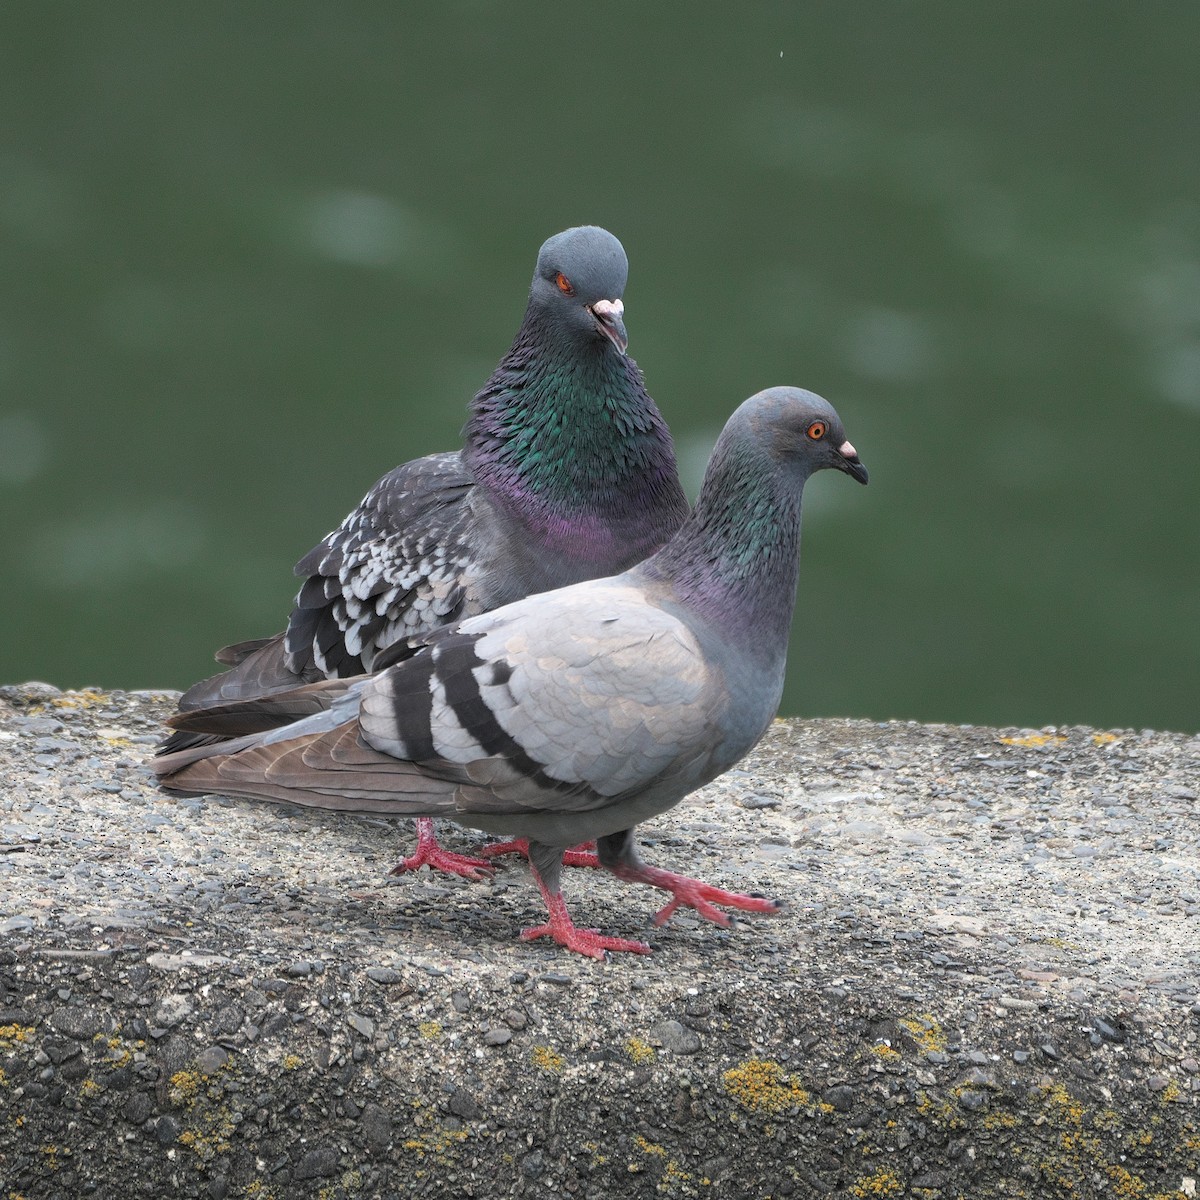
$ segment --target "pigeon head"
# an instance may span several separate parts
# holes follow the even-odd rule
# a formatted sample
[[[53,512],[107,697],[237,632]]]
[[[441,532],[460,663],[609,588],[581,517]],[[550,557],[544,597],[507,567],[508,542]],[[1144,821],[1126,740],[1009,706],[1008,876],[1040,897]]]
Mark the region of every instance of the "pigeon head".
[[[821,397],[796,387],[777,387],[761,391],[742,403],[729,419],[716,444],[693,511],[669,544],[633,570],[648,577],[667,581],[673,597],[715,624],[747,653],[777,674],[779,686],[798,577],[802,494],[807,478],[820,469],[835,468],[866,484],[868,476],[833,407]]]
[[[844,472],[864,485],[868,483],[868,473],[848,439],[840,419],[830,403],[815,393],[793,387],[773,387],[760,392],[746,400],[735,413],[735,420],[782,467],[799,470],[803,478],[820,469],[833,468]]]
[[[622,296],[628,276],[628,261],[620,241],[604,229],[594,226],[581,226],[566,230],[548,239],[541,247],[531,288],[530,303],[545,312],[557,328],[582,340],[607,339],[622,356],[625,352],[628,340],[623,320]]]
[[[492,504],[525,530],[531,560],[569,559],[578,578],[608,574],[648,555],[677,529],[687,509],[669,433],[633,359],[625,354],[627,340],[620,301],[627,279],[628,261],[618,239],[596,226],[579,226],[553,236],[541,247],[526,309],[511,347],[473,401],[465,433],[464,461]]]

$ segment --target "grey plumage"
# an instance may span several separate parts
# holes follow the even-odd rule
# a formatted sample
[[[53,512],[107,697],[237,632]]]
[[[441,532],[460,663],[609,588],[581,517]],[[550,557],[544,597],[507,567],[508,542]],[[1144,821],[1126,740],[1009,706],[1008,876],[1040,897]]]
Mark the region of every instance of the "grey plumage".
[[[639,862],[629,831],[735,763],[762,736],[779,703],[798,566],[801,492],[812,471],[833,466],[866,483],[867,475],[830,404],[810,392],[778,387],[752,397],[731,417],[713,454],[696,508],[664,550],[619,575],[534,596],[424,635],[411,657],[368,678],[323,685],[329,707],[285,727],[160,758],[155,764],[167,787],[188,791],[216,791],[352,812],[447,817],[484,831],[528,837],[532,866],[550,911],[550,921],[528,935],[549,934],[568,947],[599,956],[607,949],[645,950],[644,945],[576,929],[567,917],[558,885],[561,850],[579,840],[597,838],[600,861],[621,878],[645,882],[673,892],[663,918],[681,902],[723,921],[714,903],[768,912],[775,903],[729,893]],[[260,699],[260,707],[298,700]]]
[[[384,475],[342,523],[295,565],[305,579],[284,635],[219,652],[235,669],[192,686],[179,703],[183,712],[257,695],[325,677],[344,677],[371,670],[376,654],[396,642],[530,594],[619,570],[654,552],[677,529],[687,511],[669,435],[634,362],[625,355],[626,336],[620,308],[628,267],[619,241],[602,229],[584,225],[549,238],[540,251],[526,313],[513,345],[473,402],[463,450],[412,460]],[[558,475],[545,475],[552,432],[566,428],[568,441]],[[569,275],[572,294],[566,295],[554,281]]]
[[[182,697],[165,754],[227,738],[238,722],[228,709],[326,678],[352,677],[407,654],[407,643],[434,629],[535,593],[622,570],[656,550],[677,530],[687,511],[669,434],[633,360],[627,357],[622,299],[628,267],[620,241],[602,229],[586,225],[557,234],[540,249],[525,315],[512,346],[473,401],[461,451],[433,455],[398,466],[378,481],[355,510],[295,567],[304,580],[284,634],[227,648],[217,656],[231,668],[193,686]],[[426,861],[471,876],[487,864],[440,854],[427,825],[422,831],[422,852],[401,867]]]

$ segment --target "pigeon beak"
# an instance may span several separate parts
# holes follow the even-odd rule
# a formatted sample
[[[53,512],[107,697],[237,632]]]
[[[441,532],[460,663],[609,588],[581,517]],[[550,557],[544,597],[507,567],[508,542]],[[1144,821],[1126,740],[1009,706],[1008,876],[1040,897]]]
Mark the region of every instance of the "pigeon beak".
[[[600,332],[610,340],[620,354],[624,355],[628,344],[628,338],[622,318],[623,312],[623,302],[619,299],[613,300],[601,299],[589,307]]]
[[[865,467],[860,461],[856,450],[850,442],[846,441],[837,449],[842,461],[838,467],[864,485],[868,483],[868,473]]]

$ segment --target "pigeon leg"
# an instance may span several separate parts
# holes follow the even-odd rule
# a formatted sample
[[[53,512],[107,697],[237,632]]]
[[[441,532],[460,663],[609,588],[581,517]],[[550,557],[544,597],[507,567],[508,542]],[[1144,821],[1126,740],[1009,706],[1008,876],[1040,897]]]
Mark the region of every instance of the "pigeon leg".
[[[601,864],[595,852],[595,842],[585,842],[564,851],[562,857],[562,864],[566,866],[599,868]],[[481,848],[480,853],[487,859],[506,854],[515,853],[529,858],[529,839],[518,838],[489,844]]]
[[[598,840],[598,855],[603,866],[622,880],[647,884],[672,892],[673,899],[654,915],[655,923],[662,926],[680,906],[692,907],[704,918],[722,926],[732,925],[731,917],[714,906],[719,904],[744,911],[770,913],[779,912],[784,902],[760,896],[732,892],[707,884],[700,880],[644,864],[640,861],[633,844],[632,829]]]
[[[529,853],[530,868],[548,910],[549,919],[545,924],[522,929],[519,935],[522,941],[547,936],[563,947],[596,959],[603,959],[609,951],[650,954],[650,946],[637,940],[604,936],[594,929],[583,929],[575,926],[567,910],[558,883],[562,851],[560,847],[549,847],[534,842]]]
[[[399,861],[389,873],[398,875],[428,865],[432,870],[455,874],[471,880],[479,881],[484,880],[494,874],[488,860],[461,855],[441,849],[435,834],[432,819],[424,817],[415,820],[418,837],[417,849],[412,855]]]

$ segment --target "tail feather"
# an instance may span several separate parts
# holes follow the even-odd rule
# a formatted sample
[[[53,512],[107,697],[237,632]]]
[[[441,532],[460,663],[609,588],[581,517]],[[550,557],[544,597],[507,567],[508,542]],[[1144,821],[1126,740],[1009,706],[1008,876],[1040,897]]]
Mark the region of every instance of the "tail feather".
[[[200,681],[187,690],[178,702],[180,712],[211,708],[249,698],[257,698],[293,689],[303,684],[322,679],[324,674],[314,668],[298,676],[287,667],[283,635],[278,634],[270,638],[234,644],[218,652],[218,661],[232,661],[234,665],[228,670]]]
[[[158,746],[152,767],[160,776],[188,763],[217,754],[231,753],[275,733],[275,740],[280,740],[279,733],[303,720],[309,723],[295,734],[318,731],[311,719],[330,710],[344,701],[359,680],[322,680],[268,697],[245,700],[172,716],[168,722],[178,730]],[[329,719],[321,728],[343,723],[354,711],[350,710]]]
[[[342,697],[357,680],[353,679],[334,679],[294,685],[291,689],[278,691],[269,695],[232,700],[207,707],[173,714],[168,723],[174,728],[188,734],[203,734],[227,738],[279,728],[330,708],[335,701]]]
[[[216,661],[228,666],[237,666],[251,654],[261,649],[274,639],[268,637],[248,640],[226,646],[217,651],[214,656]]]
[[[250,735],[218,745],[198,748],[154,762],[164,787],[193,794],[209,792],[276,801],[335,811],[389,815],[399,817],[454,815],[458,781],[432,776],[422,767],[375,751],[359,740],[357,724],[353,720],[323,731],[267,740],[270,735]],[[319,717],[298,727],[320,723]]]
[[[182,791],[194,790],[178,784],[175,779],[183,770],[212,758],[232,754],[256,745],[261,739],[261,735],[253,734],[238,738],[199,738],[192,744],[168,751],[166,742],[149,764],[163,786]]]
[[[228,741],[227,737],[215,734],[182,731],[178,731],[168,736],[156,749],[155,753],[156,757],[160,757],[181,752],[189,749],[216,744],[224,744]]]

